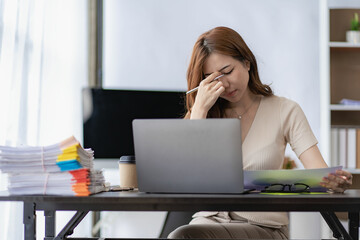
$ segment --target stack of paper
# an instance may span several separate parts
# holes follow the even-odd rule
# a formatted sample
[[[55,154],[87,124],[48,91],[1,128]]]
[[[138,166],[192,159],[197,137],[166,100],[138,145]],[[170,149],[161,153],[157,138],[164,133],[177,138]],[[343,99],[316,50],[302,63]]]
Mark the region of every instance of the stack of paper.
[[[273,184],[284,184],[291,185],[296,183],[300,183],[308,185],[310,187],[310,191],[314,192],[327,191],[327,189],[321,186],[319,182],[322,182],[323,177],[327,177],[329,173],[334,173],[338,170],[342,169],[341,165],[335,167],[325,168],[309,169],[281,170],[250,170],[244,171],[244,185],[246,189],[250,189],[263,190],[264,188]]]
[[[41,147],[14,147],[0,146],[0,170],[5,173],[9,173],[9,182],[8,189],[11,194],[38,194],[61,195],[68,195],[87,196],[104,190],[105,181],[102,172],[93,169],[93,160],[94,152],[90,149],[83,149],[80,144],[74,137],[71,137],[57,144]]]
[[[338,103],[345,105],[360,105],[360,101],[359,100],[349,99],[343,99]]]

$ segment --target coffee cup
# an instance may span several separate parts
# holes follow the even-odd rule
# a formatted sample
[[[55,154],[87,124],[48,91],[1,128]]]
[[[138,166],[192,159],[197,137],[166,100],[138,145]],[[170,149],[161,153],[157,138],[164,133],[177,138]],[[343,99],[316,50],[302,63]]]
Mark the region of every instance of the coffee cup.
[[[122,156],[119,161],[119,165],[120,183],[120,187],[125,189],[130,188],[128,189],[136,188],[138,187],[137,180],[136,167],[135,156]]]

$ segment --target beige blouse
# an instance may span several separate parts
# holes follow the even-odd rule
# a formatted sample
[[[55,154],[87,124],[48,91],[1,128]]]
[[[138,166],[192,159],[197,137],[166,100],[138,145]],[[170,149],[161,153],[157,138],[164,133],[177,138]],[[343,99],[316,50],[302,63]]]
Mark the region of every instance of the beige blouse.
[[[285,149],[288,142],[298,157],[306,150],[318,143],[303,112],[299,105],[293,101],[282,97],[272,96],[262,98],[253,122],[245,139],[242,145],[243,157],[243,165],[245,170],[262,170],[281,169],[284,159]],[[257,225],[271,227],[279,228],[289,223],[287,212],[231,212],[229,217],[229,212],[199,212],[192,217],[204,217],[215,216],[220,217],[225,223],[231,219],[240,220],[245,219],[250,223]]]

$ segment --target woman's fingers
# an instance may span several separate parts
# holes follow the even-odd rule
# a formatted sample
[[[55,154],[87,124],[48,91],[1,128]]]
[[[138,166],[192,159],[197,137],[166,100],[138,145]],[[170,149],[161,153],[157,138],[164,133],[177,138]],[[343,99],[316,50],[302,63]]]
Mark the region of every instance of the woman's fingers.
[[[322,179],[324,181],[319,184],[322,186],[332,190],[335,192],[343,192],[352,185],[352,174],[346,171],[339,170],[334,174],[330,174]]]
[[[220,86],[216,91],[216,93],[219,97],[225,90],[226,89],[222,86]]]
[[[335,192],[344,192],[344,189],[340,187],[334,182],[331,181],[327,179],[323,179],[323,182],[320,183],[320,185],[326,188],[330,189]]]
[[[342,171],[340,172],[336,172],[336,174],[330,174],[330,180],[331,178],[334,182],[338,183],[338,185],[344,188],[347,188],[351,186],[352,184],[352,177],[351,173],[350,173],[346,171]],[[339,174],[340,173],[342,174]]]
[[[207,98],[212,97],[210,96],[217,97],[221,96],[217,94],[217,90],[224,85],[220,82],[212,82],[206,85],[201,87],[201,89],[199,89],[198,96],[201,95],[207,96],[205,97]]]
[[[199,85],[200,89],[199,90],[203,89],[209,92],[215,92],[222,86],[222,82],[221,82],[217,80],[213,80],[222,75],[221,74],[220,72],[214,72],[202,81],[201,81]]]
[[[219,81],[215,81],[209,84],[210,89],[216,92],[219,88],[223,87],[223,83]]]
[[[216,94],[217,92],[219,96],[225,91],[225,87],[224,87],[222,82],[219,81],[219,83],[218,81],[214,87],[216,90]]]
[[[345,179],[350,181],[351,179],[351,182],[353,177],[352,174],[350,172],[343,170],[338,170],[336,171],[336,175],[338,175],[344,177]]]
[[[215,72],[213,73],[204,79],[204,80],[200,82],[200,86],[201,84],[204,85],[205,85],[209,83],[214,81],[215,78],[221,75],[221,73],[219,72]]]
[[[225,90],[221,81],[214,81],[215,78],[221,74],[219,73],[213,73],[208,77],[200,83],[198,91],[196,95],[195,101],[194,105],[198,105],[196,106],[206,112],[210,110],[210,109],[215,103],[223,91]]]
[[[204,86],[204,87],[208,87],[210,89],[214,89],[212,88],[216,87],[217,84],[221,84],[222,86],[222,83],[218,81],[213,81],[209,83]]]
[[[199,91],[204,90],[207,92],[211,94],[213,94],[217,92],[217,90],[223,86],[223,83],[220,81],[213,81],[206,83],[207,82],[203,83],[202,81]]]

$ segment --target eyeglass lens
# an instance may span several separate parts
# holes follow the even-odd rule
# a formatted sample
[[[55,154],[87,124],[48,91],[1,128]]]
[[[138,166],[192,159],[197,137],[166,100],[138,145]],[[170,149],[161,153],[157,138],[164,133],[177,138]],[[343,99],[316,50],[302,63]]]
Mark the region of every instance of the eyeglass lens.
[[[265,187],[265,191],[280,192],[302,192],[307,191],[309,190],[309,186],[305,184],[300,183],[297,183],[293,184],[273,184],[267,187]]]

